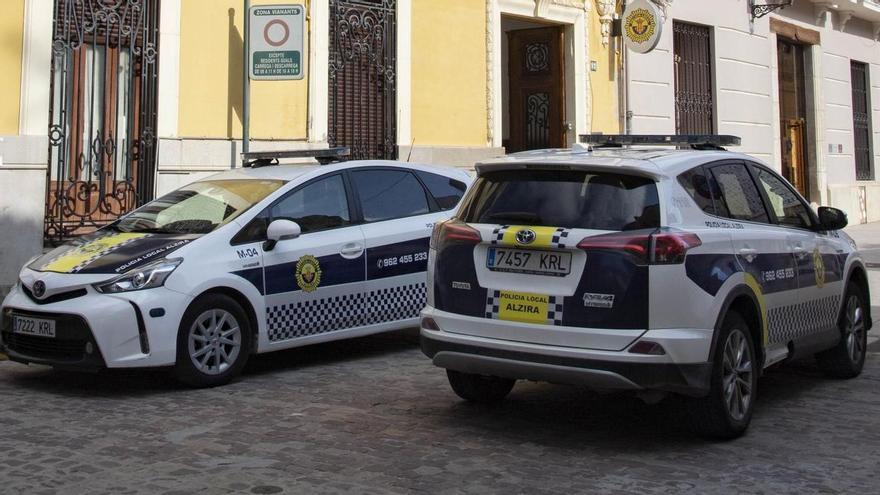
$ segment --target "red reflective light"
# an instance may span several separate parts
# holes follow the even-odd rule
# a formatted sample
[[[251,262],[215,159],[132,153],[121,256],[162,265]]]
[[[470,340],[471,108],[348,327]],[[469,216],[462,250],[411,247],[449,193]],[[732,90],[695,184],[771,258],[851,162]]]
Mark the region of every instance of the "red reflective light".
[[[429,317],[421,318],[421,327],[425,329],[435,331],[439,331],[440,329],[435,320]]]
[[[654,234],[641,234],[619,233],[596,236],[584,238],[578,245],[579,249],[592,250],[621,251],[635,258],[639,264],[678,264],[683,263],[688,251],[701,245],[701,241],[696,234],[681,232],[662,232]]]
[[[666,353],[664,348],[659,344],[655,342],[647,341],[640,341],[631,347],[629,350],[630,353],[650,355],[665,355]]]

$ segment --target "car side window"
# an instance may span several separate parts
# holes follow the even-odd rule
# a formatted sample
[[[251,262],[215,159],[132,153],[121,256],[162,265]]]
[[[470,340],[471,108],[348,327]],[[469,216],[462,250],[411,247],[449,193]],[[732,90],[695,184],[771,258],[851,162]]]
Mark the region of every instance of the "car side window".
[[[701,210],[706,213],[715,214],[715,209],[714,207],[710,182],[707,178],[702,165],[692,169],[679,175],[678,180],[681,185],[693,199]]]
[[[809,229],[812,225],[812,220],[807,208],[795,192],[779,178],[767,170],[761,167],[753,167],[758,183],[764,191],[769,202],[768,206],[774,213],[780,225]]]
[[[765,223],[769,223],[769,219],[760,194],[745,165],[741,163],[731,163],[714,166],[710,170],[712,177],[717,184],[717,189],[713,184],[712,189],[715,194],[714,201],[717,215],[737,220]]]
[[[341,175],[334,175],[329,177],[318,180],[292,192],[271,207],[270,213],[272,220],[286,219],[299,223],[303,233],[313,232],[346,226],[351,223],[348,202],[344,182]]]
[[[366,222],[375,222],[429,213],[429,207],[426,192],[417,178],[408,171],[394,170],[361,170],[350,173],[353,183],[358,192],[363,217]]]
[[[448,210],[456,207],[464,194],[467,187],[465,183],[448,177],[428,172],[418,171],[417,175],[425,185],[437,203],[441,210]]]

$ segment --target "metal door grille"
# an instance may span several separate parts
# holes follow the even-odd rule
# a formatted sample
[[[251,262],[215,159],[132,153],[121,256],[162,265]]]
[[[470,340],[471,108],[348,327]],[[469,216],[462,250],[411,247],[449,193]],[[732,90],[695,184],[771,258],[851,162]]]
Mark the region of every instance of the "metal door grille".
[[[55,0],[54,7],[49,136],[49,158],[44,236],[49,244],[96,229],[108,223],[152,198],[155,178],[156,141],[155,136],[157,79],[159,0]]]
[[[851,61],[851,68],[854,132],[854,149],[857,180],[874,180],[874,174],[871,162],[872,156],[871,137],[871,119],[868,94],[869,89],[867,67],[866,63]]]
[[[675,91],[676,130],[678,134],[714,134],[714,105],[712,81],[712,58],[710,36],[710,28],[676,21],[673,25],[674,37]]]
[[[396,0],[330,0],[329,124],[329,146],[345,146],[351,149],[350,159],[393,159],[397,158],[396,124]]]

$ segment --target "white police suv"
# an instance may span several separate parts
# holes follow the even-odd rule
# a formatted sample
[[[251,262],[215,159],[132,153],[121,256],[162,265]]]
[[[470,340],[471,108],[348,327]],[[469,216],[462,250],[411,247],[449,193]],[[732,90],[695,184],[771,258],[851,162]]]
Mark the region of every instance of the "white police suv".
[[[173,366],[180,380],[197,387],[223,384],[238,374],[251,354],[415,326],[425,302],[425,283],[430,233],[435,223],[448,218],[472,179],[461,170],[379,161],[369,161],[320,166],[276,166],[228,171],[181,188],[134,211],[109,226],[33,260],[20,272],[20,281],[2,304],[2,350],[14,361],[83,369]]]
[[[447,372],[453,391],[471,401],[503,400],[518,379],[578,384],[605,390],[632,390],[654,399],[668,391],[691,397],[696,426],[710,435],[729,437],[741,434],[750,422],[760,373],[771,365],[793,357],[815,355],[821,367],[833,376],[846,378],[858,376],[865,361],[866,335],[871,323],[866,270],[854,243],[841,229],[848,223],[843,211],[820,207],[817,215],[785,180],[755,158],[721,150],[720,145],[738,144],[739,138],[718,136],[684,137],[591,136],[600,146],[523,153],[477,165],[478,177],[454,218],[436,226],[432,237],[428,277],[428,306],[421,314],[422,351]],[[692,144],[699,150],[619,149],[620,143]]]

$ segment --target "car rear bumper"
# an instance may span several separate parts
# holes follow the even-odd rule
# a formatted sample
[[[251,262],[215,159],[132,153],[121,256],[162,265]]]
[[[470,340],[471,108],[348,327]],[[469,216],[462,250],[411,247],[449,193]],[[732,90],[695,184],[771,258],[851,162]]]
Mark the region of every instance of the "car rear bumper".
[[[705,357],[689,362],[676,361],[673,351],[663,355],[648,355],[631,353],[626,350],[610,351],[551,346],[469,335],[453,331],[458,320],[448,314],[440,315],[429,307],[422,314],[434,318],[441,330],[421,328],[421,347],[424,354],[430,358],[436,366],[461,372],[586,386],[598,390],[658,390],[700,397],[708,393],[712,364],[706,360],[711,339],[711,331],[675,330],[656,331],[657,340],[668,350],[678,342],[687,347],[706,347]],[[649,339],[654,332],[648,331],[639,341]],[[695,339],[701,342],[689,342]]]

